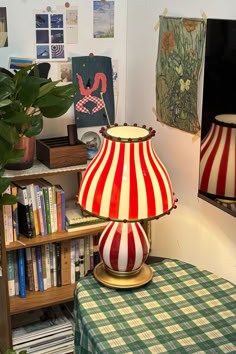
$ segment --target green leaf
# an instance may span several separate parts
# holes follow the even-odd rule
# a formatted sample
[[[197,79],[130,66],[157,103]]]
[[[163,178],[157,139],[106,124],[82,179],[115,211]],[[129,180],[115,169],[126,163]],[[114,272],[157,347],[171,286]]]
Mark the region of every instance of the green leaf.
[[[20,162],[24,156],[25,150],[26,149],[12,149],[14,150],[7,151],[5,154],[5,159],[6,163],[8,163],[12,164]]]
[[[43,107],[48,107],[58,105],[62,104],[61,103],[61,98],[53,95],[50,93],[46,94],[48,95],[43,96],[36,100],[34,106],[39,107],[41,109]]]
[[[9,185],[10,185],[11,181],[9,178],[6,178],[0,177],[0,194],[1,194],[6,190]]]
[[[10,99],[3,99],[5,100],[1,100],[0,103],[0,108],[10,105],[12,102]]]
[[[48,118],[56,118],[61,116],[66,113],[74,101],[74,100],[73,96],[72,98],[68,98],[63,100],[61,97],[60,102],[60,104],[54,106],[48,107],[42,107],[41,109],[42,115]]]
[[[52,94],[56,96],[66,97],[74,95],[79,89],[79,88],[72,84],[68,84],[68,85],[59,86],[53,89]]]
[[[18,124],[31,123],[32,119],[30,116],[22,112],[12,111],[14,112],[10,112],[4,120],[4,122],[6,122],[10,124]]]
[[[59,79],[58,81],[56,81],[52,82],[52,81],[45,84],[41,86],[39,92],[38,99],[43,96],[49,93],[60,81]]]
[[[30,107],[35,101],[39,94],[40,84],[38,78],[33,76],[28,76],[23,79],[22,84],[19,91],[19,99],[22,104],[26,107]]]
[[[9,194],[4,194],[0,199],[0,205],[12,205],[16,203],[17,201],[17,197]]]
[[[11,349],[9,349],[4,353],[7,354],[16,354],[16,351]]]
[[[10,86],[7,82],[7,80],[6,80],[0,83],[0,100],[2,100],[6,98],[7,98],[13,94],[14,90],[14,88]]]
[[[33,65],[30,65],[20,70],[14,75],[13,80],[16,82],[23,80],[28,74],[28,73],[32,68],[36,66],[36,64],[31,64]]]
[[[11,126],[5,123],[1,120],[0,121],[0,136],[5,140],[11,144],[16,144],[19,142],[20,138],[19,134],[15,126]]]
[[[24,131],[24,135],[28,137],[29,138],[36,135],[40,134],[43,128],[43,115],[40,113],[39,115],[35,116],[32,117],[32,125]]]

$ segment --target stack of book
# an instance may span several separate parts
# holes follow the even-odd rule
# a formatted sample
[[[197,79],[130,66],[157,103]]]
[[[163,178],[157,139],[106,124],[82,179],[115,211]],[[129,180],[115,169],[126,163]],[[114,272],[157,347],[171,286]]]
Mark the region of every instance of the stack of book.
[[[105,227],[107,225],[107,221],[101,219],[94,216],[87,215],[85,216],[82,211],[81,207],[78,205],[76,205],[74,200],[70,200],[66,202],[66,231],[71,232],[73,232],[94,227],[94,225],[98,224]]]
[[[100,234],[89,236],[82,238],[52,243],[44,245],[7,252],[8,289],[10,297],[19,296],[23,298],[26,297],[26,290],[33,291],[44,291],[53,287],[60,287],[66,285],[73,284],[81,278],[90,273],[100,261],[98,245]]]
[[[13,349],[18,353],[23,350],[27,351],[27,354],[33,353],[36,354],[61,354],[72,353],[74,349],[74,333],[73,328],[74,326],[73,319],[70,312],[65,305],[58,305],[56,306],[29,312],[27,315],[18,315],[13,318],[13,328],[12,332],[13,340]]]
[[[39,235],[43,236],[58,231],[65,230],[65,193],[60,185],[53,185],[44,179],[36,179],[34,180],[23,180],[12,183],[5,192],[18,196],[18,203],[12,205],[7,205],[3,206],[5,243],[6,241],[6,245],[17,240],[19,233],[29,238],[33,238]]]

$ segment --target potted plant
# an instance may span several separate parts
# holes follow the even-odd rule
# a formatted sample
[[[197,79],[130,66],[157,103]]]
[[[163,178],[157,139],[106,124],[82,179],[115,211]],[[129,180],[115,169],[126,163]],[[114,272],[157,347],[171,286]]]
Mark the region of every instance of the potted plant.
[[[73,103],[75,94],[78,89],[72,84],[58,86],[58,83],[62,80],[54,81],[50,79],[42,78],[39,75],[38,65],[34,65],[21,69],[17,73],[9,75],[5,72],[0,72],[0,204],[11,204],[15,202],[14,196],[5,195],[1,196],[10,183],[10,180],[2,177],[4,172],[4,166],[9,163],[13,164],[21,161],[25,153],[25,149],[16,149],[16,146],[23,137],[31,138],[39,134],[43,128],[43,117],[50,118],[55,118],[59,117],[65,113]]]

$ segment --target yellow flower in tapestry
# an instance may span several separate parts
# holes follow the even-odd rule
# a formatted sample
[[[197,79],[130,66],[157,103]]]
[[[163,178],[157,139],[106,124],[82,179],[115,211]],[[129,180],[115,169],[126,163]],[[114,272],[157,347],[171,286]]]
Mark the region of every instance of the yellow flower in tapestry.
[[[198,81],[201,68],[204,50],[206,30],[206,23],[200,19],[189,19],[165,17],[160,16],[160,25],[158,54],[156,68],[156,104],[158,120],[172,127],[195,134],[199,131],[200,127],[197,111],[197,103]]]

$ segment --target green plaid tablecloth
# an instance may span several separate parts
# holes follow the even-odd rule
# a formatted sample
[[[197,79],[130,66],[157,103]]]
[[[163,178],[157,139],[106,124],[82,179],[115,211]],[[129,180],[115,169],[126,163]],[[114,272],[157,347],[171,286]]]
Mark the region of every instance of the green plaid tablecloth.
[[[76,316],[75,353],[194,353],[236,353],[236,286],[226,280],[206,271],[189,264],[176,260],[166,260],[161,263],[152,265],[153,273],[153,278],[152,282],[139,289],[125,290],[110,289],[101,285],[91,276],[84,278],[78,283],[75,293]]]

